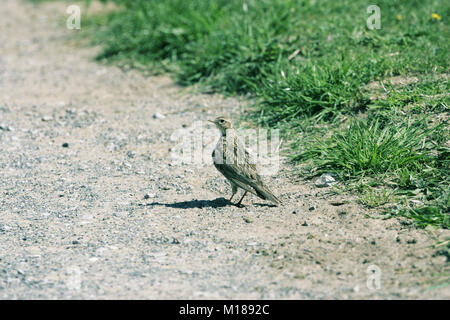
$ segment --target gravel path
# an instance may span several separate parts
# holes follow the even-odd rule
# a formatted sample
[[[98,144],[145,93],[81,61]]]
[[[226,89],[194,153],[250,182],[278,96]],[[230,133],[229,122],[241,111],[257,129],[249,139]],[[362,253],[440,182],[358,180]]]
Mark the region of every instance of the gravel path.
[[[36,7],[25,1],[3,0],[0,5],[0,238],[0,299],[46,299],[95,298],[143,299],[182,298],[206,299],[403,298],[450,298],[448,281],[449,265],[444,256],[436,255],[435,242],[450,238],[447,230],[415,230],[408,221],[371,219],[375,213],[358,206],[353,199],[331,194],[329,188],[315,188],[314,183],[297,181],[291,167],[284,163],[279,173],[268,181],[286,205],[276,208],[253,196],[247,197],[244,209],[229,205],[230,188],[213,166],[172,165],[169,151],[177,144],[170,138],[172,134],[196,121],[227,115],[237,120],[246,102],[213,95],[192,94],[178,87],[166,76],[148,77],[136,71],[125,71],[93,62],[97,48],[81,48],[70,41],[72,31],[65,28],[65,3],[45,3]],[[380,275],[379,289],[366,285],[371,269]],[[164,114],[165,118],[152,117],[156,113]]]

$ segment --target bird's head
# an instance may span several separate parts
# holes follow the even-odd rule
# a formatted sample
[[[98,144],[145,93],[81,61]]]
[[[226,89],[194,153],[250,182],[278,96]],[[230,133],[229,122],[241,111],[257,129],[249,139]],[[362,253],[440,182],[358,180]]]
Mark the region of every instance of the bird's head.
[[[207,120],[210,122],[214,123],[221,132],[223,134],[227,133],[226,132],[226,130],[234,128],[233,127],[232,122],[228,119],[224,117],[220,116],[222,117],[218,117],[214,120]]]

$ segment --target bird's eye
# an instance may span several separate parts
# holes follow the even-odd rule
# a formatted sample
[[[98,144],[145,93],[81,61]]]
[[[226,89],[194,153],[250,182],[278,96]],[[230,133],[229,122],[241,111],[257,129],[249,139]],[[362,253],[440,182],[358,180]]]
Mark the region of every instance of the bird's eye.
[[[224,120],[222,119],[221,118],[220,123],[224,123]]]

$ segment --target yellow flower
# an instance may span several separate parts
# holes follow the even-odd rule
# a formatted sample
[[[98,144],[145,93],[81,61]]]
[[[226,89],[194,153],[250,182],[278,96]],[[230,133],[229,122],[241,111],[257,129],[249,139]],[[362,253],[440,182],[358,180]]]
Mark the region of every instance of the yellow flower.
[[[431,14],[431,16],[432,18],[437,20],[440,21],[441,19],[441,18],[438,14],[435,13]]]
[[[402,19],[402,15],[398,14],[397,17],[398,20],[401,20]]]

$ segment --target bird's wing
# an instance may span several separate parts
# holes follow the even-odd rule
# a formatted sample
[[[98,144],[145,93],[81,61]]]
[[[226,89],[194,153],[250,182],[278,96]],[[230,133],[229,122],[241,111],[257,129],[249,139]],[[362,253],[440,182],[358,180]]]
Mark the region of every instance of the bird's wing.
[[[218,171],[222,173],[226,178],[239,187],[256,195],[256,193],[253,187],[254,182],[252,180],[251,176],[246,172],[235,165],[229,164],[220,164],[214,163],[214,165]]]
[[[251,170],[244,169],[245,167],[233,165],[223,164],[214,164],[217,169],[229,180],[236,185],[243,189],[252,193],[265,200],[269,200],[277,204],[281,204],[281,200],[276,197],[269,188],[265,186],[261,178],[256,172],[256,168],[253,167]]]

